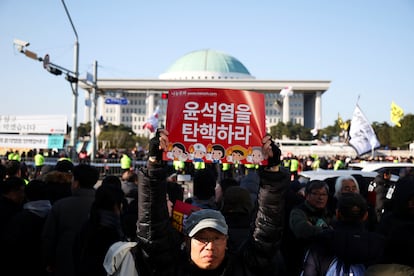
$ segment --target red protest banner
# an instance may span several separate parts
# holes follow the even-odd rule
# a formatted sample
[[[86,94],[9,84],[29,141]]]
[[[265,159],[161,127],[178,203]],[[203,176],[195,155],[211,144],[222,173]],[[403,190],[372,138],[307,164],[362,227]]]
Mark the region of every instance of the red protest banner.
[[[176,160],[189,162],[259,164],[263,165],[267,162],[263,158],[261,139],[266,134],[264,95],[260,93],[240,90],[204,88],[192,88],[188,89],[174,89],[169,91],[166,124],[166,129],[168,130],[170,143],[168,151],[164,153],[164,160]]]
[[[176,229],[181,232],[183,232],[184,223],[187,218],[191,213],[201,209],[201,208],[179,200],[176,200],[173,211],[172,222],[172,226]]]

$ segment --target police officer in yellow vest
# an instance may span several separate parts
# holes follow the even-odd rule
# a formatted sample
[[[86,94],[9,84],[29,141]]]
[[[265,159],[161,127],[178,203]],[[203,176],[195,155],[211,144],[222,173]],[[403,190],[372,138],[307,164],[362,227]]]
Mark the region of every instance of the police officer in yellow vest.
[[[20,162],[21,161],[21,157],[18,151],[17,150],[13,152],[12,150],[8,155],[8,160],[15,160]]]
[[[66,160],[72,162],[71,158],[68,157],[66,153],[66,152],[63,151],[59,153],[58,163],[60,161]]]
[[[173,166],[176,172],[179,173],[184,173],[185,163],[184,161],[178,160],[174,160],[173,162]]]
[[[41,148],[35,156],[34,155],[35,171],[35,177],[38,177],[40,174],[42,168],[44,164],[45,160],[42,149]]]
[[[341,157],[337,156],[334,164],[334,170],[340,170],[345,169],[345,164],[342,159]]]
[[[296,156],[293,156],[290,160],[290,168],[291,176],[291,180],[297,179],[299,166],[299,162]]]
[[[290,153],[289,152],[287,156],[283,158],[281,165],[285,168],[290,171],[291,163],[291,157],[292,157]]]
[[[124,152],[120,160],[122,174],[123,173],[126,171],[131,170],[132,160],[128,155],[126,152]]]

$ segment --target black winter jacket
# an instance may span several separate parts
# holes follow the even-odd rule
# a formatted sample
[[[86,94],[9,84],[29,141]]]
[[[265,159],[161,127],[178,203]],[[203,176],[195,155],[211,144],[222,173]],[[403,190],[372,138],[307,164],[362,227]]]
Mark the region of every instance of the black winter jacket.
[[[317,236],[314,240],[305,258],[303,270],[303,276],[321,276],[325,275],[331,263],[335,257],[342,261],[345,264],[351,265],[354,264],[361,264],[366,267],[378,263],[382,258],[384,247],[384,237],[376,233],[366,231],[362,223],[349,224],[338,220],[333,226],[334,228],[325,231]]]
[[[273,172],[264,170],[261,174],[260,190],[258,196],[258,209],[255,216],[254,227],[246,244],[235,254],[226,253],[226,258],[220,267],[212,271],[204,271],[199,269],[192,263],[186,250],[179,250],[182,241],[172,227],[168,215],[166,204],[165,170],[158,165],[149,164],[148,169],[142,170],[139,176],[139,212],[137,226],[137,235],[139,246],[136,263],[139,275],[170,275],[174,276],[191,275],[235,275],[239,276],[248,275],[275,275],[279,268],[275,257],[278,253],[279,242],[281,238],[283,226],[285,193],[290,182],[289,175],[286,171]]]

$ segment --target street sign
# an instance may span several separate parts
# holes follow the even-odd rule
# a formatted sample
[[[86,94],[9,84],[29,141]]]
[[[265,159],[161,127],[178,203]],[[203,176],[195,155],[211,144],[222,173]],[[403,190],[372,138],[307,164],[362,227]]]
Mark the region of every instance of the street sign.
[[[128,99],[126,98],[106,98],[105,100],[105,104],[110,104],[127,105],[128,103]]]
[[[0,134],[0,147],[5,148],[30,148],[51,149],[53,148],[62,149],[64,145],[64,135],[31,135],[9,134]]]
[[[67,116],[63,115],[0,115],[0,133],[17,134],[66,134],[67,129]]]

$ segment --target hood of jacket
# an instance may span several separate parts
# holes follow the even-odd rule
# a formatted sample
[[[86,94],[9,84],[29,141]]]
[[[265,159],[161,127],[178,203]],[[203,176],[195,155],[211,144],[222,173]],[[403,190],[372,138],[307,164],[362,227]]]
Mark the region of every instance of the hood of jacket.
[[[108,250],[103,263],[105,270],[110,275],[116,274],[114,273],[122,270],[120,269],[132,269],[131,273],[136,272],[134,259],[130,251],[134,247],[138,244],[135,242],[126,242],[120,241],[113,244]],[[136,274],[119,274],[122,275],[138,275]]]

